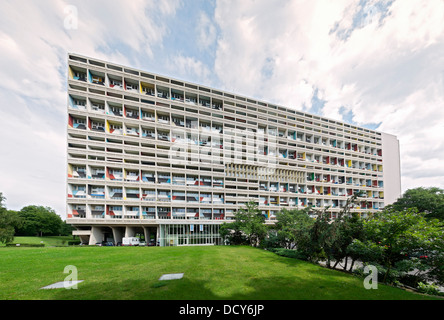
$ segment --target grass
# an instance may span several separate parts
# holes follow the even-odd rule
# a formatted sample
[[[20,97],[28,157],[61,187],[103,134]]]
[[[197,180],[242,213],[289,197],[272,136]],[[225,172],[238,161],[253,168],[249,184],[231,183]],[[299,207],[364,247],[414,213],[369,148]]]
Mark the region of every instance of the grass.
[[[226,246],[204,247],[86,247],[0,248],[0,300],[188,300],[271,300],[322,299],[368,300],[373,299],[380,300],[431,299],[433,298],[380,284],[378,290],[366,290],[363,286],[363,279],[298,260],[279,256],[273,253],[249,247],[232,247]],[[63,273],[66,265],[75,265],[78,271],[78,280],[84,280],[76,290],[57,289],[53,290],[38,290],[42,287],[63,280],[69,275]],[[166,273],[184,273],[184,279],[158,282],[159,277]]]

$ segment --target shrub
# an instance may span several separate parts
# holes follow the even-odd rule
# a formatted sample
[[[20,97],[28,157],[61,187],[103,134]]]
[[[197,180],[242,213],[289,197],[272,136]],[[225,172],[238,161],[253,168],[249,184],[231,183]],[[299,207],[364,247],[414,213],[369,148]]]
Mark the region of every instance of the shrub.
[[[16,243],[9,243],[5,245],[7,246],[5,247],[43,247],[46,245],[42,244],[26,243],[14,244]]]
[[[418,288],[417,288],[419,292],[430,295],[444,295],[444,293],[441,293],[439,290],[438,286],[431,284],[426,284],[422,282],[419,282],[418,284]]]
[[[308,256],[303,253],[296,250],[287,249],[283,248],[272,248],[267,250],[271,251],[280,256],[308,261]]]

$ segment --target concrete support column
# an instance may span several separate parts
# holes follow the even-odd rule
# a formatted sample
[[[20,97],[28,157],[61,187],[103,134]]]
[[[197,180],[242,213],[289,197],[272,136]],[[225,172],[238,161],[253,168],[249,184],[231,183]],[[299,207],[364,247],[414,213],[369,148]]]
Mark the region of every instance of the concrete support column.
[[[127,226],[125,229],[125,237],[134,237],[135,233],[135,229],[136,228]]]
[[[91,229],[91,233],[89,241],[89,245],[94,245],[97,243],[102,243],[104,240],[104,235],[101,227],[94,227],[94,225]]]
[[[144,235],[146,244],[148,245],[150,240],[150,229],[151,228],[147,227],[142,228],[144,229]]]
[[[114,242],[115,245],[117,245],[117,243],[122,242],[123,235],[122,228],[120,227],[112,227]]]

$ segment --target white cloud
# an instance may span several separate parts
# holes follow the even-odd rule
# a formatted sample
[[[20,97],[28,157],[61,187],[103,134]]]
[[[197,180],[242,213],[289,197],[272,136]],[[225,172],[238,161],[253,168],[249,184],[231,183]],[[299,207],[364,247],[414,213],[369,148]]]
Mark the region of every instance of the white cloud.
[[[142,57],[153,57],[153,47],[161,46],[168,29],[163,22],[164,17],[175,14],[177,8],[181,5],[181,1],[146,1],[142,0],[122,1],[114,0],[80,1],[42,0],[37,2],[17,0],[0,2],[0,11],[2,15],[0,22],[0,76],[2,80],[0,84],[0,137],[2,137],[2,155],[0,159],[0,190],[7,198],[8,208],[18,210],[25,205],[36,204],[50,206],[56,210],[59,215],[65,216],[66,178],[66,66],[67,52],[74,52],[127,65],[138,64]],[[66,29],[64,22],[67,15],[64,10],[69,5],[74,5],[78,10],[78,29]]]
[[[345,113],[353,112],[353,121],[361,125],[382,123],[379,129],[397,135],[401,142],[403,189],[414,186],[415,180],[422,184],[428,182],[444,188],[443,179],[430,178],[434,172],[438,175],[442,174],[438,162],[431,159],[443,159],[442,144],[444,132],[442,124],[444,105],[444,2],[439,0],[424,1],[414,0],[371,0],[363,2],[353,1],[241,1],[219,0],[217,4],[216,19],[221,36],[218,41],[215,69],[225,88],[239,91],[251,96],[308,111],[314,93],[325,102],[322,115],[343,121]]]
[[[210,77],[211,73],[209,69],[203,62],[196,59],[192,57],[186,57],[182,55],[175,55],[168,60],[167,67],[175,75],[174,77],[178,78],[185,79],[191,82],[207,85],[212,81]]]
[[[199,49],[202,50],[208,49],[216,40],[217,35],[217,31],[215,26],[212,21],[205,12],[201,11],[199,15],[199,18],[196,25],[196,34],[198,35],[197,42]]]

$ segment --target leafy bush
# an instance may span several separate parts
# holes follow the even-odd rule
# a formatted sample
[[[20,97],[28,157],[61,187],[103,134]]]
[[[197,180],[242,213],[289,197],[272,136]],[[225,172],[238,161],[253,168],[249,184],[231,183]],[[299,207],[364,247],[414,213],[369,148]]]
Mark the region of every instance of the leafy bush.
[[[23,243],[17,244],[13,243],[10,243],[6,244],[6,247],[43,247],[46,245],[42,244],[28,243]]]
[[[440,292],[438,286],[431,284],[426,284],[422,282],[419,282],[418,285],[418,291],[425,294],[434,295],[444,295],[444,294]]]
[[[308,257],[303,253],[296,250],[287,249],[283,248],[270,248],[268,250],[280,256],[308,261]]]

